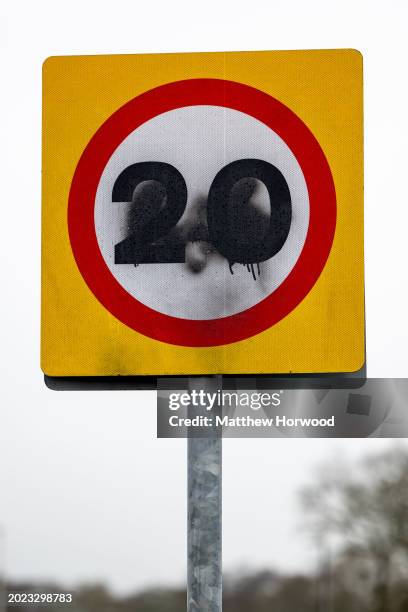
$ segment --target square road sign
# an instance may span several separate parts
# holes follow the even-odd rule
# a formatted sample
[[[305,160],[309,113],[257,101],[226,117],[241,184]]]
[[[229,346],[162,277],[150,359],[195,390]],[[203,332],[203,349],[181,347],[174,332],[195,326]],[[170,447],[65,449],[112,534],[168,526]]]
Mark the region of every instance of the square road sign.
[[[74,376],[333,373],[358,371],[364,364],[363,160],[362,57],[356,50],[330,50],[51,57],[43,65],[42,338],[41,361],[43,372],[50,376]]]

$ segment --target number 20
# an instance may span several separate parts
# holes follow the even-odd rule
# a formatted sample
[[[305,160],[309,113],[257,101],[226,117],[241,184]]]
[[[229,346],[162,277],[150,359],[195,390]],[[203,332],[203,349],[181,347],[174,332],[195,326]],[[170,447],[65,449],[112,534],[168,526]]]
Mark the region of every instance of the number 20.
[[[257,159],[241,159],[226,165],[215,177],[209,190],[207,201],[207,218],[209,238],[213,246],[231,263],[251,264],[265,261],[278,253],[287,239],[291,225],[292,211],[290,192],[283,174],[273,165],[265,161]],[[160,184],[162,197],[166,196],[165,204],[157,210],[147,220],[139,219],[139,229],[134,231],[126,238],[115,245],[115,264],[164,263],[179,263],[185,261],[184,246],[181,242],[173,244],[170,250],[166,248],[163,240],[176,225],[184,213],[187,202],[187,186],[181,173],[172,165],[161,162],[140,162],[128,166],[116,179],[112,193],[112,202],[132,202],[135,189],[144,181],[154,181]],[[242,241],[229,230],[231,210],[231,206],[237,186],[242,179],[255,179],[262,182],[268,191],[270,207],[269,222],[266,231],[261,239],[251,239],[249,227],[249,240]],[[243,199],[240,206],[248,206],[248,202]]]

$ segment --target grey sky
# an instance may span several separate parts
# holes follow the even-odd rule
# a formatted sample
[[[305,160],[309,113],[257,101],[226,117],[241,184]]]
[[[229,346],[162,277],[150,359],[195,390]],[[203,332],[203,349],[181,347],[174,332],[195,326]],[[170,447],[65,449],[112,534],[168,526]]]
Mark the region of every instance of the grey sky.
[[[1,507],[0,518],[6,537],[6,566],[8,574],[15,577],[45,579],[54,577],[68,583],[103,580],[122,592],[148,584],[182,582],[185,573],[186,523],[186,440],[158,440],[155,436],[155,394],[151,392],[139,393],[58,393],[39,391],[35,401],[28,399],[16,410],[15,405],[2,410],[0,481],[3,501]],[[313,478],[315,465],[339,456],[353,460],[362,453],[388,445],[388,441],[379,439],[357,440],[259,440],[224,440],[224,568],[276,566],[282,569],[307,569],[314,561],[314,553],[306,537],[302,537],[296,494],[298,488]]]

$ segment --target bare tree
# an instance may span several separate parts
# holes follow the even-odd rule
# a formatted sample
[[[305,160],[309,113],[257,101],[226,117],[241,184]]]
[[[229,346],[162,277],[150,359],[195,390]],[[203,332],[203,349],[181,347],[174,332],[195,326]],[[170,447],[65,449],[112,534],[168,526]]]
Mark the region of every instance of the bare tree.
[[[371,600],[369,609],[375,612],[406,611],[403,601],[406,596],[399,588],[399,597],[392,596],[391,588],[404,583],[408,578],[408,451],[402,447],[367,457],[354,469],[346,469],[342,462],[322,471],[317,483],[311,485],[302,492],[302,500],[307,526],[321,550],[335,550],[337,569],[342,568],[342,574],[348,586],[353,582],[353,588],[357,593],[359,581],[364,584],[362,595],[370,590]]]

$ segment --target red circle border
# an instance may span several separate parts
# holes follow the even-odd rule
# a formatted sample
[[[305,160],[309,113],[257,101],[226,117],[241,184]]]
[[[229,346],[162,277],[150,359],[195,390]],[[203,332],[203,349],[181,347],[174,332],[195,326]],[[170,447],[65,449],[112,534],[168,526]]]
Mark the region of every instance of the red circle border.
[[[77,165],[70,188],[68,207],[68,229],[72,250],[80,272],[91,291],[109,312],[129,327],[146,336],[170,344],[194,347],[216,346],[236,342],[253,336],[273,326],[290,313],[306,296],[319,278],[331,250],[336,226],[336,196],[334,183],[328,162],[317,140],[303,121],[281,102],[260,90],[240,83],[218,79],[190,79],[165,84],[139,95],[122,106],[105,121],[87,145]],[[291,272],[274,292],[255,305],[237,314],[211,320],[190,320],[166,315],[148,307],[129,294],[119,283],[106,265],[98,245],[94,221],[95,196],[101,175],[113,152],[132,131],[156,115],[182,107],[196,105],[210,105],[227,107],[250,115],[275,131],[287,144],[295,156],[304,174],[309,195],[310,213],[309,226],[303,250]]]

